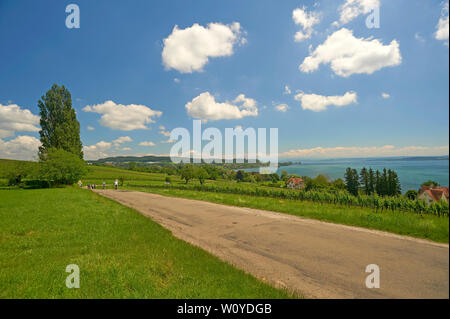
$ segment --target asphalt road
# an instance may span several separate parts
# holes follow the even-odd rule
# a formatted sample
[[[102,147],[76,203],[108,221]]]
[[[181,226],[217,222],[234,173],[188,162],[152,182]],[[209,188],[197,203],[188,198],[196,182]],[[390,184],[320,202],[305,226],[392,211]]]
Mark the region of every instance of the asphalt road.
[[[111,198],[144,214],[171,231],[177,237],[198,246],[254,276],[275,286],[295,291],[306,297],[313,298],[449,298],[449,246],[445,245],[384,232],[317,221],[284,214],[246,208],[228,206],[193,200],[169,197],[132,191],[94,190],[99,194]],[[370,264],[376,264],[380,271],[379,278],[380,288],[366,288],[366,266]]]

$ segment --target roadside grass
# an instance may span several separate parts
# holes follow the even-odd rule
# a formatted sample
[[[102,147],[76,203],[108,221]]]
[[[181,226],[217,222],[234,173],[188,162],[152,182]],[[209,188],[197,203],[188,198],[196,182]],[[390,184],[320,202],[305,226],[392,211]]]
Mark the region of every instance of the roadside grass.
[[[294,297],[287,292],[276,289],[235,268],[204,251],[172,236],[170,232],[148,218],[131,209],[89,191],[75,188],[33,190],[0,190],[0,298],[276,298]],[[80,269],[80,289],[66,289],[65,281],[68,274],[65,270],[68,264],[77,264]]]
[[[406,212],[391,211],[375,212],[373,209],[349,206],[343,206],[328,204],[322,204],[310,202],[294,200],[283,200],[272,198],[256,197],[244,195],[205,192],[199,191],[183,190],[146,187],[127,187],[127,189],[154,193],[168,196],[188,198],[235,206],[246,207],[278,212],[340,224],[355,226],[385,231],[408,236],[427,239],[438,242],[445,243],[449,243],[449,218],[430,215],[422,215]]]

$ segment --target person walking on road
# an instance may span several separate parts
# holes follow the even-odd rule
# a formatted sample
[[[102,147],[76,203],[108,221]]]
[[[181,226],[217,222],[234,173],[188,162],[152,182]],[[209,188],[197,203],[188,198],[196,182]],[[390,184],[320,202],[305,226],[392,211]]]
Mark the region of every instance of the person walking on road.
[[[106,188],[106,184],[104,180],[102,184],[103,188],[104,190]]]
[[[116,191],[118,188],[118,181],[117,178],[114,182],[114,187]]]

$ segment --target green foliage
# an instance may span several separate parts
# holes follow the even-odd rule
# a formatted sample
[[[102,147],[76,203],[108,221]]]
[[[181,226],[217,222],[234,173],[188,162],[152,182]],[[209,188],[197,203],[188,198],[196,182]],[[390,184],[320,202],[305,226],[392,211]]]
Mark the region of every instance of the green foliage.
[[[418,192],[415,190],[409,190],[405,193],[405,197],[411,200],[416,200],[418,195]]]
[[[79,158],[83,160],[82,144],[80,138],[80,127],[75,111],[72,107],[71,94],[65,87],[54,84],[50,90],[38,101],[38,106],[40,110],[40,124],[41,128],[40,132],[40,139],[42,144],[39,148],[39,155],[42,160],[51,148],[61,149],[74,154]]]
[[[358,174],[356,170],[357,169],[351,169],[350,167],[346,169],[345,178],[345,182],[347,189],[348,192],[353,195],[356,196],[358,195],[359,181]]]
[[[341,178],[339,178],[335,180],[330,183],[333,188],[337,190],[345,190],[346,188],[346,186],[344,182]]]
[[[195,167],[194,173],[196,178],[198,178],[199,182],[202,184],[203,184],[205,179],[209,178],[208,172],[203,168],[201,167]]]
[[[88,172],[85,162],[76,155],[61,149],[50,148],[46,150],[45,156],[41,162],[40,169],[40,179],[46,181],[51,185],[72,185]]]
[[[422,184],[421,183],[421,187],[425,186],[429,186],[438,187],[440,186],[440,184],[432,180],[429,180],[427,181]]]
[[[193,166],[191,165],[185,165],[181,170],[181,178],[185,180],[186,184],[188,184],[189,180],[191,180],[195,178],[195,170]]]

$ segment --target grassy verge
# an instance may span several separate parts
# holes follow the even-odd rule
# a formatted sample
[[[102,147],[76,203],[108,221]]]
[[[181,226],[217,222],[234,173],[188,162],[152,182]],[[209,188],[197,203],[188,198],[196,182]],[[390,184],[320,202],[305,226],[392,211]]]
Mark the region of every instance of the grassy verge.
[[[274,288],[237,269],[202,250],[173,237],[170,232],[133,210],[88,191],[73,188],[30,190],[0,190],[0,298],[275,298],[291,297],[288,293]],[[65,269],[68,264],[77,264],[80,269],[80,289],[68,289],[65,285],[66,274]]]
[[[254,208],[279,212],[335,223],[385,231],[445,243],[449,243],[449,218],[429,215],[420,215],[412,213],[400,212],[376,212],[370,208],[351,207],[347,207],[328,204],[322,204],[293,200],[282,200],[270,198],[248,196],[244,195],[212,193],[199,191],[153,188],[149,187],[126,187],[130,189],[155,193],[170,196],[202,200],[222,204]]]

